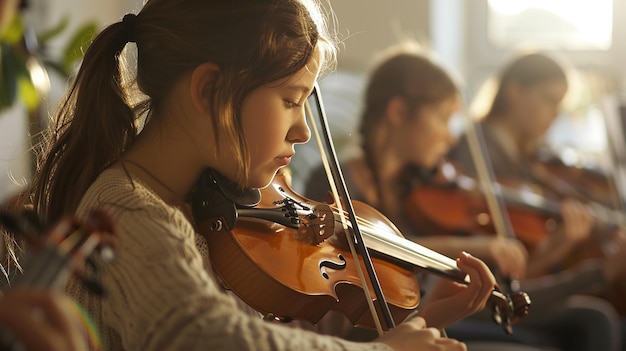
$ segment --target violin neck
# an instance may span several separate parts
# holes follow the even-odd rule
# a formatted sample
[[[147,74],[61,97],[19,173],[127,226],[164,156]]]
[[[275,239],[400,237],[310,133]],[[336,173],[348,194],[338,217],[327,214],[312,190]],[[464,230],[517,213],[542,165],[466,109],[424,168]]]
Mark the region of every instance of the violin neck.
[[[502,194],[506,204],[510,205],[521,206],[530,210],[535,210],[546,214],[546,215],[559,217],[561,213],[560,203],[546,198],[529,191],[518,191],[507,188],[502,188]]]
[[[531,192],[517,191],[503,187],[502,192],[506,204],[521,206],[530,210],[538,211],[548,216],[560,218],[562,214],[561,211],[561,204],[557,201],[551,200]],[[626,227],[626,217],[620,212],[606,207],[597,203],[589,203],[586,206],[596,221],[598,226],[613,228]]]
[[[380,232],[361,228],[363,238],[368,249],[377,253],[402,262],[410,266],[422,269],[434,274],[465,284],[469,283],[467,275],[458,269],[454,260],[446,256],[392,233]]]

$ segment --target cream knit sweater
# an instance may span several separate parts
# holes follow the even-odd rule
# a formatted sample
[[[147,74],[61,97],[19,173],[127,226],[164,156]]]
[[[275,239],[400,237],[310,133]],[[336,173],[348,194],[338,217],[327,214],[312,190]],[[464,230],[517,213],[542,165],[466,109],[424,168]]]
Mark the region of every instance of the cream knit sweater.
[[[101,265],[98,274],[107,291],[105,299],[89,293],[77,280],[71,280],[67,290],[91,315],[100,332],[105,350],[151,351],[186,350],[392,350],[385,345],[378,343],[357,343],[264,321],[258,315],[245,310],[232,296],[223,292],[211,270],[206,241],[198,235],[180,210],[165,203],[143,183],[135,179],[131,180],[122,169],[110,169],[103,172],[86,193],[77,212],[79,218],[84,218],[91,208],[104,207],[110,211],[118,231],[115,263]]]

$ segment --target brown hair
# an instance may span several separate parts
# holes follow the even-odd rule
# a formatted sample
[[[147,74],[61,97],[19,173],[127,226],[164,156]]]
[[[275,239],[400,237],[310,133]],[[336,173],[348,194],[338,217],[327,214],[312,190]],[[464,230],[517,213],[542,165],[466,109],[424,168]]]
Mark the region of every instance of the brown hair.
[[[404,43],[399,46],[388,49],[383,59],[375,68],[371,74],[366,89],[364,107],[360,123],[360,130],[362,147],[366,155],[372,155],[370,142],[379,122],[383,116],[389,102],[396,97],[403,97],[409,104],[409,111],[413,113],[425,105],[435,103],[458,94],[458,90],[456,84],[447,72],[413,45]]]
[[[498,85],[493,102],[487,113],[486,117],[491,118],[502,114],[506,111],[508,104],[506,100],[505,88],[512,83],[516,83],[523,87],[528,87],[548,81],[557,80],[561,80],[567,83],[567,76],[565,71],[561,65],[554,59],[542,53],[533,53],[529,54],[525,54],[516,58],[506,65],[499,74]]]
[[[427,105],[439,102],[458,94],[458,88],[449,74],[441,67],[429,58],[416,43],[409,41],[389,48],[383,53],[382,59],[370,75],[369,81],[366,87],[364,107],[361,118],[360,125],[361,147],[367,164],[371,171],[379,200],[383,198],[382,189],[378,175],[374,149],[375,134],[380,122],[385,116],[385,111],[392,98],[401,97],[407,101],[410,115],[415,115],[416,111]]]
[[[230,139],[237,153],[239,167],[238,178],[247,178],[247,155],[240,124],[240,107],[245,97],[253,90],[262,85],[293,74],[305,66],[319,47],[321,65],[334,63],[335,51],[332,39],[326,36],[325,28],[318,9],[314,4],[305,4],[305,0],[255,0],[233,1],[211,0],[149,0],[136,16],[130,15],[123,21],[108,26],[94,40],[88,49],[74,83],[60,107],[41,157],[41,167],[33,182],[35,208],[49,221],[56,221],[63,215],[73,213],[84,193],[100,172],[117,160],[134,141],[138,132],[137,120],[140,115],[149,119],[183,74],[206,62],[214,62],[221,68],[212,90],[213,123],[216,127],[214,137]],[[129,40],[137,43],[137,63],[136,80],[138,89],[146,96],[146,100],[131,107],[129,88],[123,83],[126,74],[121,63],[121,53]]]

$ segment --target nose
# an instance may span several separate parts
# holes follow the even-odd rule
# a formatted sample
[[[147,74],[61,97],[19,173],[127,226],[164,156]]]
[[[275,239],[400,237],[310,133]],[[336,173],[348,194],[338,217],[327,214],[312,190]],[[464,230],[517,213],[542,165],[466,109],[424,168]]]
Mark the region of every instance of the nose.
[[[305,143],[309,141],[311,136],[310,128],[306,122],[306,115],[304,111],[303,111],[296,120],[294,124],[290,129],[288,135],[288,141],[289,141],[295,144]]]

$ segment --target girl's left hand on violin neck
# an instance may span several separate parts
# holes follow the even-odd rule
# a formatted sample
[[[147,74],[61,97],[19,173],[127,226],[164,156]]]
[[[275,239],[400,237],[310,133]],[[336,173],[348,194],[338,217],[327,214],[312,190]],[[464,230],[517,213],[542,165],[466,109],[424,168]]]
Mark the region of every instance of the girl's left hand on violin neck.
[[[484,262],[477,258],[463,251],[456,261],[459,269],[469,275],[470,279],[470,283],[466,285],[443,279],[435,286],[433,290],[426,294],[424,303],[418,314],[425,319],[430,327],[442,329],[455,322],[482,310],[485,306],[496,284],[496,279]]]

